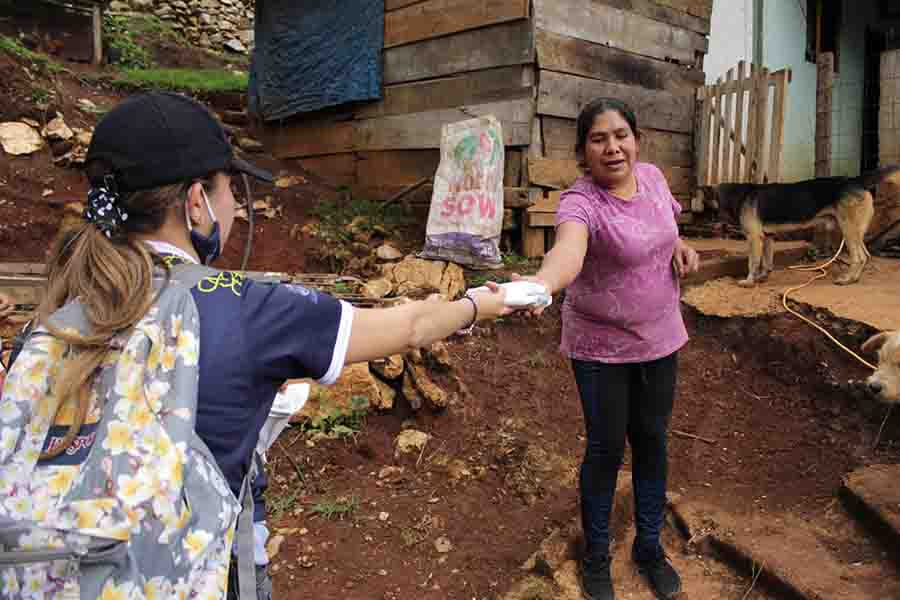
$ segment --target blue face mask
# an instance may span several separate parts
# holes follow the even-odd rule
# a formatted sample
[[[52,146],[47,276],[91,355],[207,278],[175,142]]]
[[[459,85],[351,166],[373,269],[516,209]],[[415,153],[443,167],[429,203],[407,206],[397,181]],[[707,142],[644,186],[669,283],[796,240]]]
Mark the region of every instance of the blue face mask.
[[[213,223],[213,229],[209,236],[205,236],[193,228],[191,224],[186,205],[186,218],[192,244],[202,264],[207,265],[211,264],[221,254],[221,239],[219,223],[216,219],[205,191],[201,187],[201,191],[211,219]]]

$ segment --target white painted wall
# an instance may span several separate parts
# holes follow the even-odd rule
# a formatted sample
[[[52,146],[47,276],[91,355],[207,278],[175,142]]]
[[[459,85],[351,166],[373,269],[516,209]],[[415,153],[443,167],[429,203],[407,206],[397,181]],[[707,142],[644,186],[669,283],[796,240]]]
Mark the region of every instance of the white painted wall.
[[[782,166],[782,181],[789,182],[813,177],[815,170],[815,112],[816,90],[816,65],[805,60],[806,30],[805,0],[763,0],[763,33],[762,48],[764,65],[772,71],[788,67],[792,69],[792,79],[789,88],[785,125],[785,133]]]
[[[752,62],[753,44],[753,0],[714,0],[709,41],[709,50],[704,60],[704,69],[707,84],[714,83],[719,76],[724,77],[728,69],[735,67],[740,60]]]

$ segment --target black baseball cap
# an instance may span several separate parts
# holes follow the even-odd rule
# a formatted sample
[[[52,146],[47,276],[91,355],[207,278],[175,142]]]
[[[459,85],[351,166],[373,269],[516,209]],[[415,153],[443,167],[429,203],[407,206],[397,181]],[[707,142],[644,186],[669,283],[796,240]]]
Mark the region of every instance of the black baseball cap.
[[[214,172],[245,173],[263,181],[272,182],[274,178],[271,173],[252,165],[236,156],[223,128],[208,109],[191,98],[171,92],[149,92],[130,97],[119,104],[103,117],[95,128],[86,158],[86,164],[89,176],[113,175],[119,191],[128,192],[159,187],[206,176]],[[99,171],[91,167],[98,160],[105,166]]]

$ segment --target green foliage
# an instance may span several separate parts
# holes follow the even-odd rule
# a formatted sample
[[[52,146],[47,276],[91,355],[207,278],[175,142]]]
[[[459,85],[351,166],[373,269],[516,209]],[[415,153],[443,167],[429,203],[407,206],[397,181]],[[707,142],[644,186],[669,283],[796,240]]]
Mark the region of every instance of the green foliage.
[[[55,92],[38,85],[33,86],[31,91],[32,95],[32,101],[36,104],[46,105],[54,98]]]
[[[37,68],[46,70],[50,73],[55,73],[67,70],[63,66],[49,58],[47,55],[33,51],[27,48],[16,38],[0,34],[0,50],[6,53],[27,61]]]
[[[324,500],[319,502],[312,507],[311,512],[316,515],[320,515],[329,520],[336,519],[341,520],[352,515],[358,507],[358,501],[354,496],[348,499],[340,498],[333,500]]]
[[[540,264],[540,259],[530,259],[513,253],[502,256],[502,259],[505,267],[519,272],[523,274],[527,273],[536,272],[536,271]]]
[[[126,69],[112,81],[112,85],[131,88],[148,88],[197,93],[228,92],[240,92],[247,90],[248,78],[247,74],[238,74],[224,70],[196,69]]]
[[[351,400],[351,405],[349,409],[323,404],[319,415],[316,416],[303,424],[304,431],[323,434],[339,438],[345,438],[354,436],[362,430],[370,405],[368,399],[363,396],[354,396]]]
[[[341,273],[352,254],[350,249],[356,234],[379,232],[384,233],[414,222],[411,218],[404,215],[402,207],[394,205],[385,207],[383,203],[364,200],[352,199],[343,202],[323,201],[311,209],[311,214],[320,220],[309,228],[311,236],[317,239],[315,250],[318,257],[328,262],[332,271]]]
[[[265,495],[266,504],[271,520],[278,520],[283,514],[294,509],[297,501],[304,491],[303,485],[295,485],[295,486],[287,488],[283,494],[275,493],[271,486],[266,490]]]
[[[149,51],[137,43],[135,36],[135,29],[131,24],[138,21],[127,16],[121,15],[106,14],[104,18],[103,33],[110,49],[119,54],[116,63],[124,68],[133,69],[150,69],[153,65],[153,61]]]

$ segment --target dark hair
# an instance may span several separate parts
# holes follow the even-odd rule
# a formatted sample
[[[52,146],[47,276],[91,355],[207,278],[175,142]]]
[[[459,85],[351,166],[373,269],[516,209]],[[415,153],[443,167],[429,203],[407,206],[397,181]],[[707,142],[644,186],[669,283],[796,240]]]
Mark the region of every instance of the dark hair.
[[[577,118],[576,125],[576,138],[575,151],[580,163],[583,158],[588,135],[597,116],[608,111],[618,112],[626,121],[634,134],[635,138],[639,139],[640,135],[635,114],[631,107],[623,101],[613,98],[596,98],[584,107]]]

